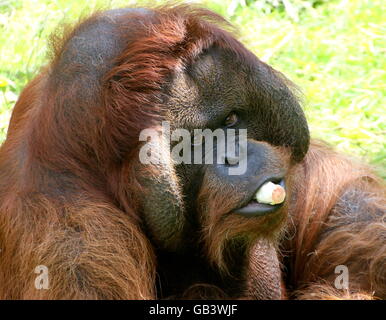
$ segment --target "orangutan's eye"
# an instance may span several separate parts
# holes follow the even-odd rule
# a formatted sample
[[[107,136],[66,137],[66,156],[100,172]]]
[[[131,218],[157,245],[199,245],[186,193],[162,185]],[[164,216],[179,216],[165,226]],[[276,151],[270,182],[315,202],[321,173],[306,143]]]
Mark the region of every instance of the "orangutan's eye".
[[[231,127],[237,124],[238,120],[238,117],[236,113],[232,112],[226,117],[226,118],[224,122],[225,126],[227,127]]]

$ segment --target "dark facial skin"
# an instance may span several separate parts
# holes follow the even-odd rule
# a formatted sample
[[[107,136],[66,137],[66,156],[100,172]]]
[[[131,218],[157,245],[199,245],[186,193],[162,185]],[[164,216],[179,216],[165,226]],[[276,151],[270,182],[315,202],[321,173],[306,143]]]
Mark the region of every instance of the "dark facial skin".
[[[285,185],[288,171],[292,165],[302,159],[308,148],[309,138],[308,128],[301,108],[281,77],[268,66],[260,62],[253,66],[248,66],[239,60],[231,53],[213,47],[182,72],[176,73],[166,89],[166,105],[165,120],[170,122],[171,130],[181,128],[186,129],[193,133],[193,129],[247,129],[248,138],[247,169],[244,174],[234,176],[228,175],[229,164],[178,164],[171,169],[176,174],[149,182],[151,190],[145,204],[145,223],[148,228],[149,235],[159,249],[159,261],[162,270],[168,270],[163,279],[172,286],[163,285],[164,294],[173,294],[189,285],[184,283],[183,275],[179,278],[180,271],[196,275],[197,279],[190,278],[190,284],[197,282],[221,283],[223,280],[216,271],[208,267],[201,254],[200,241],[201,217],[200,205],[197,200],[205,178],[216,185],[229,187],[232,194],[237,196],[229,214],[233,215],[248,205],[259,187],[266,181],[271,181]],[[281,204],[274,208],[269,205],[261,205],[258,213],[243,215],[245,219],[258,219],[262,215],[267,216],[278,211],[282,215]],[[230,254],[239,261],[246,258],[242,249]],[[242,248],[248,245],[244,240],[234,239],[232,245]],[[233,290],[237,284],[228,283],[224,286]],[[230,127],[227,117],[232,114],[232,121]],[[178,185],[178,189],[171,190],[171,185]],[[283,159],[281,151],[289,156]],[[178,142],[172,142],[171,148]],[[183,199],[180,203],[175,199]],[[174,288],[169,293],[168,288]],[[189,272],[190,267],[195,271]]]
[[[262,183],[268,180],[278,183],[285,178],[288,165],[280,159],[273,148],[275,146],[284,147],[291,156],[290,162],[296,162],[303,157],[308,147],[309,139],[308,128],[301,108],[285,84],[271,68],[262,63],[258,63],[254,66],[247,66],[241,62],[231,53],[216,48],[212,48],[201,56],[195,63],[175,75],[168,87],[165,120],[170,122],[171,130],[182,128],[190,131],[192,135],[194,129],[221,129],[225,131],[229,129],[247,129],[248,139],[248,155],[247,172],[240,176],[228,176],[227,171],[227,166],[199,164],[178,164],[174,169],[178,177],[178,183],[183,193],[185,211],[184,215],[187,222],[196,223],[197,205],[196,201],[205,173],[209,175],[220,184],[232,184],[236,193],[245,194],[246,199],[240,199],[240,203],[235,203],[234,210],[241,206],[251,198]],[[236,115],[236,121],[231,126],[227,125],[227,117],[231,114]],[[153,202],[159,211],[159,196],[157,201]],[[165,185],[156,184],[163,190]],[[171,148],[178,142],[172,142]],[[190,226],[184,228],[191,230]]]

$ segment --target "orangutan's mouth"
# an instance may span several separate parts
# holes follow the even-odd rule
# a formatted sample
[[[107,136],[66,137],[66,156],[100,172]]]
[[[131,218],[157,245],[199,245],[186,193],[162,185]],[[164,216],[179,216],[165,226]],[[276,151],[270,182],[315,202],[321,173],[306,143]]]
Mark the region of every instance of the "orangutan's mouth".
[[[267,183],[271,182],[271,184],[278,185],[285,190],[285,184],[284,179],[271,178],[267,179],[262,183],[260,185],[256,191],[247,203],[242,205],[243,206],[233,211],[234,213],[249,217],[264,216],[268,214],[273,213],[280,209],[286,201],[283,198],[280,203],[275,204],[263,203],[259,203],[256,199],[256,195],[263,186],[268,184]]]

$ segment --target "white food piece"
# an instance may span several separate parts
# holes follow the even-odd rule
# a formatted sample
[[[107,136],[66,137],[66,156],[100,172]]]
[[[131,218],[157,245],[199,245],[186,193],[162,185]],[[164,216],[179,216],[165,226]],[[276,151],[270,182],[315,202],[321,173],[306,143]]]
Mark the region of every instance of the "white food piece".
[[[259,203],[268,204],[273,205],[282,203],[284,200],[286,195],[285,191],[283,187],[277,184],[275,184],[269,181],[264,184],[260,188],[256,193],[256,201]]]

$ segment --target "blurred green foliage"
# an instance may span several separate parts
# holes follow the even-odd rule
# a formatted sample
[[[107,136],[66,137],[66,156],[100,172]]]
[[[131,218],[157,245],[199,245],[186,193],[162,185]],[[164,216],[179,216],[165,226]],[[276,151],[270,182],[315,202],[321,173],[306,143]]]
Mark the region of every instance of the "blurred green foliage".
[[[382,175],[386,178],[386,106],[386,22],[384,14],[384,0],[212,0],[203,2],[204,5],[223,15],[237,27],[239,39],[260,58],[285,74],[303,89],[305,100],[304,106],[310,125],[312,136],[324,139],[341,151],[354,155],[378,166]],[[118,0],[0,0],[0,141],[4,139],[11,109],[22,89],[47,61],[47,40],[58,24],[77,21],[79,17],[97,9],[130,5],[135,1]],[[164,1],[151,1],[159,3]]]

